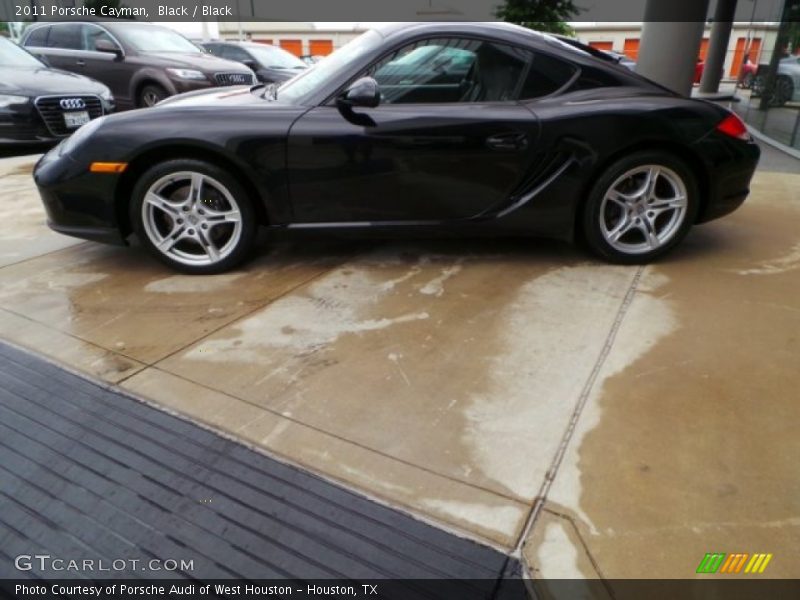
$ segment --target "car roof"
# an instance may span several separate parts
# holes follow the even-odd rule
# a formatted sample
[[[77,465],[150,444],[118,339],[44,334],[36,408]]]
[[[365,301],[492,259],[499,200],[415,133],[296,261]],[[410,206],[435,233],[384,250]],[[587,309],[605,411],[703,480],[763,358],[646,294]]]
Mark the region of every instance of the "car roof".
[[[253,42],[230,40],[213,40],[200,43],[203,45],[229,45],[246,48],[260,48],[283,49],[273,44],[269,44],[260,42]]]

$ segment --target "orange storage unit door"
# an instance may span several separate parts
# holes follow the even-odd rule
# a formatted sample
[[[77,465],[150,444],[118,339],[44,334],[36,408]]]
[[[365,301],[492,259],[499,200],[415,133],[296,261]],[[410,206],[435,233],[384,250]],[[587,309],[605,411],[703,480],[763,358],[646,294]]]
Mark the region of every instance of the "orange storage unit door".
[[[607,41],[593,41],[589,42],[589,46],[599,50],[608,51],[613,51],[613,42]]]
[[[700,49],[699,56],[700,59],[705,62],[708,50],[709,42],[709,38],[703,38]]]
[[[300,56],[303,54],[302,47],[302,40],[292,39],[283,39],[279,41],[280,47],[290,52],[296,56]]]
[[[624,45],[624,54],[634,61],[638,61],[638,56],[640,41],[638,38],[630,38],[625,40]]]
[[[333,52],[333,44],[332,40],[310,40],[309,47],[309,53],[313,56],[327,56]]]

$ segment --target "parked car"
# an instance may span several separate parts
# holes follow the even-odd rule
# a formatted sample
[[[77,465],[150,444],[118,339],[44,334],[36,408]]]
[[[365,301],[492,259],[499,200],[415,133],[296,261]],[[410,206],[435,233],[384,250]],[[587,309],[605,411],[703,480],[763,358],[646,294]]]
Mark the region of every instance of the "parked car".
[[[35,57],[6,38],[0,36],[0,144],[47,142],[54,141],[67,136],[90,120],[111,112],[114,108],[114,99],[107,86],[82,76],[49,68]]]
[[[617,63],[631,70],[635,70],[636,66],[636,62],[625,54],[612,51],[603,51],[617,61]]]
[[[121,109],[151,106],[172,95],[183,92],[220,86],[255,84],[255,77],[251,70],[241,64],[211,56],[180,34],[168,28],[148,23],[118,20],[98,22],[58,22],[33,25],[24,34],[22,44],[34,54],[44,57],[54,67],[90,76],[104,83],[111,89]]]
[[[308,66],[312,66],[320,61],[325,58],[325,56],[319,55],[301,55],[299,58]]]
[[[290,79],[308,67],[306,63],[287,51],[279,47],[266,44],[249,42],[218,42],[207,42],[202,45],[207,51],[216,56],[242,63],[254,71],[258,80],[263,83],[281,83]]]
[[[194,274],[229,270],[251,254],[259,225],[286,233],[298,230],[420,233],[534,235],[583,240],[600,258],[619,263],[644,263],[662,256],[676,246],[694,225],[731,213],[746,199],[760,150],[737,115],[716,104],[683,97],[606,60],[599,59],[546,35],[506,23],[396,23],[372,29],[283,85],[195,92],[164,101],[152,110],[110,116],[89,124],[40,160],[34,173],[52,228],[74,236],[122,244],[134,232],[150,252],[172,267]],[[438,63],[444,47],[471,54],[470,66],[459,82],[449,76],[450,63]],[[381,70],[428,46],[427,56],[399,80]]]
[[[778,107],[782,106],[789,102],[800,102],[800,56],[790,56],[780,60],[773,90],[770,95],[770,105]],[[761,64],[752,83],[752,95],[760,98],[765,92],[766,82],[769,65]]]

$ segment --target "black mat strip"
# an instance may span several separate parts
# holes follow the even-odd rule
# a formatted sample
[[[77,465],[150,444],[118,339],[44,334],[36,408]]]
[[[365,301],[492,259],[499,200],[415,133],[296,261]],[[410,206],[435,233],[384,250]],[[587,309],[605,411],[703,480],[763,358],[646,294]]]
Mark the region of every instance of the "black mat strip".
[[[0,577],[15,578],[44,576],[77,577],[81,574],[36,570],[21,572],[14,568],[13,556],[38,552],[69,559],[125,559],[126,563],[156,559],[193,560],[191,570],[141,572],[131,568],[103,575],[118,578],[272,579],[463,579],[461,597],[489,597],[510,562],[504,554],[426,524],[300,470],[278,462],[188,422],[106,389],[0,342]]]

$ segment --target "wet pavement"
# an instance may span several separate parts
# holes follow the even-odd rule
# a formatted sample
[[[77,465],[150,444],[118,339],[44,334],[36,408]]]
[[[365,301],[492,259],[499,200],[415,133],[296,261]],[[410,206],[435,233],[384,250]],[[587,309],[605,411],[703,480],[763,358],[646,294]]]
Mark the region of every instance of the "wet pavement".
[[[136,248],[115,248],[74,241],[47,231],[29,174],[31,158],[0,159],[0,182],[4,195],[0,231],[0,337],[131,392],[424,519],[507,550],[521,550],[534,576],[689,577],[706,552],[774,552],[767,576],[800,576],[791,552],[800,540],[800,443],[792,432],[798,416],[800,348],[800,174],[758,172],[750,201],[731,217],[695,229],[680,249],[656,266],[634,268],[603,265],[565,244],[524,240],[354,242],[307,240],[264,245],[258,259],[235,273],[209,277],[178,276]]]

